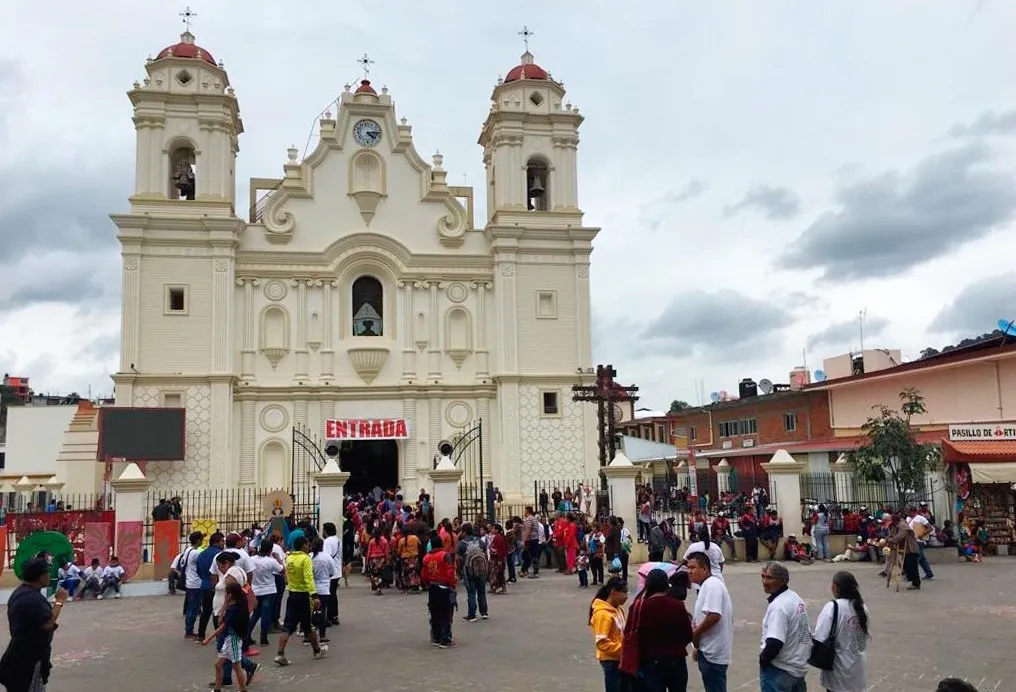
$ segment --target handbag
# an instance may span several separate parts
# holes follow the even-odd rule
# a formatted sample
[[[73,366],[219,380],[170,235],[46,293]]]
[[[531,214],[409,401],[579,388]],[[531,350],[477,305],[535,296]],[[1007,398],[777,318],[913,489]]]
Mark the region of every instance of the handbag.
[[[821,670],[828,671],[833,670],[836,652],[835,650],[836,636],[836,632],[838,628],[838,603],[834,598],[833,603],[834,606],[832,622],[830,632],[825,641],[821,641],[812,639],[812,644],[811,653],[808,660],[808,664]]]

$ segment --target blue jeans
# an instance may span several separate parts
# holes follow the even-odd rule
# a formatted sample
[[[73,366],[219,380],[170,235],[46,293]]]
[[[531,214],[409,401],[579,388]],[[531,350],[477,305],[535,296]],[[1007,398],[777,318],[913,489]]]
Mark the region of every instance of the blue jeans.
[[[464,578],[467,595],[467,618],[475,618],[477,614],[477,606],[479,606],[479,611],[480,615],[488,615],[488,609],[486,587],[486,577],[467,577]]]
[[[273,623],[274,604],[276,598],[276,594],[266,594],[268,595],[257,596],[257,606],[250,621],[249,632],[249,636],[252,637],[256,625],[260,620],[261,626],[261,635],[260,639],[262,644],[267,643],[267,637]]]
[[[798,678],[783,670],[774,666],[770,665],[760,669],[759,676],[761,692],[806,692],[807,688],[805,678],[803,677]]]
[[[194,628],[201,610],[202,596],[202,592],[199,587],[194,589],[186,589],[185,594],[185,634],[194,634]]]
[[[600,661],[604,677],[604,686],[605,692],[621,692],[621,675],[618,661]]]
[[[241,665],[246,673],[248,680],[258,665],[255,662],[246,656],[242,657]],[[231,664],[223,666],[223,686],[228,686],[232,685],[232,676],[233,672]],[[221,649],[226,636],[225,630],[216,637],[216,651]]]
[[[703,684],[704,692],[727,692],[727,671],[728,665],[711,663],[699,650],[697,657],[697,662]]]
[[[80,583],[80,579],[76,578],[67,578],[62,580],[58,583],[58,587],[63,588],[67,591],[69,596],[73,597],[76,590]]]
[[[812,535],[815,551],[815,555],[817,559],[832,559],[832,556],[829,544],[829,530],[816,527],[812,530]]]
[[[925,544],[918,542],[919,553],[918,564],[924,574],[924,578],[928,579],[934,576],[925,554]]]

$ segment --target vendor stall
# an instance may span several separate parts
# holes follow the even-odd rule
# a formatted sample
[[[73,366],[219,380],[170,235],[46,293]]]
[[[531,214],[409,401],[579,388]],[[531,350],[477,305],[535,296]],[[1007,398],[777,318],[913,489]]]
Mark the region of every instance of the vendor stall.
[[[980,439],[943,440],[943,459],[950,465],[952,478],[956,491],[956,509],[961,521],[970,526],[982,520],[989,533],[991,542],[1002,555],[1016,553],[1016,538],[1014,532],[1016,517],[1016,434],[1010,426],[984,426],[985,435]],[[1014,439],[995,439],[1007,437],[1010,432]],[[968,429],[975,426],[961,426]]]

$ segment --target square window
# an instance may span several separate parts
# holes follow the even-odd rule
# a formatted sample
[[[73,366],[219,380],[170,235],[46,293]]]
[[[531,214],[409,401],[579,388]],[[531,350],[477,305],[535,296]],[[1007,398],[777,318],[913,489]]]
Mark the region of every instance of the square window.
[[[179,393],[163,393],[163,406],[167,408],[182,408],[182,395]]]
[[[165,309],[165,313],[179,315],[186,314],[188,310],[187,299],[187,290],[185,286],[166,286]]]
[[[545,416],[560,416],[558,391],[544,391],[542,394],[542,414]]]
[[[547,291],[537,291],[536,315],[537,319],[557,319],[557,313],[556,291],[545,290]]]
[[[797,423],[797,417],[795,413],[785,413],[784,416],[784,421],[785,431],[790,432],[796,431]]]

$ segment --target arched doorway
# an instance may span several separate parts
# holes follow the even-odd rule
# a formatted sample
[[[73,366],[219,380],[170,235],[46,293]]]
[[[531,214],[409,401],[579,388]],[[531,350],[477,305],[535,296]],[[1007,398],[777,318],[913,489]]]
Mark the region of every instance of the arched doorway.
[[[340,467],[351,475],[345,486],[346,494],[371,492],[375,486],[384,490],[393,489],[399,485],[399,450],[397,440],[356,440],[343,442],[340,451]]]

